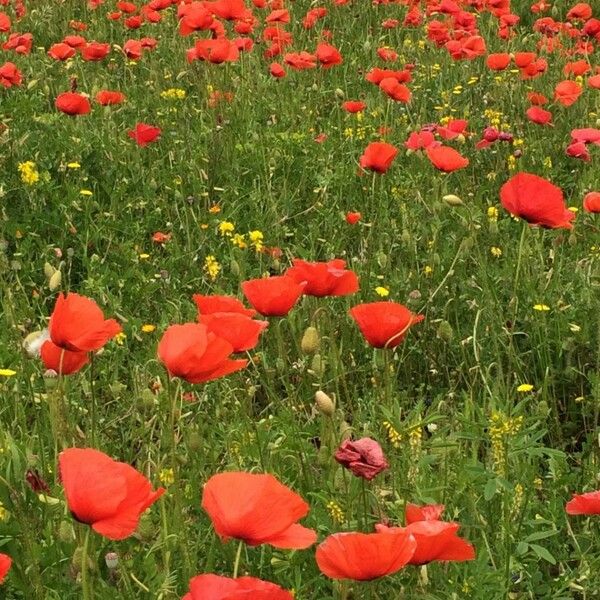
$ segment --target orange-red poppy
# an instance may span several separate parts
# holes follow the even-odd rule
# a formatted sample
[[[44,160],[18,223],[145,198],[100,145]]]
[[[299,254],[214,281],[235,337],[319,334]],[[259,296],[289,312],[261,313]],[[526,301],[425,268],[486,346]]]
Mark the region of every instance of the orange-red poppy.
[[[189,583],[189,591],[181,600],[293,600],[293,595],[276,584],[251,577],[242,577],[234,579],[213,574],[202,574],[191,579]]]

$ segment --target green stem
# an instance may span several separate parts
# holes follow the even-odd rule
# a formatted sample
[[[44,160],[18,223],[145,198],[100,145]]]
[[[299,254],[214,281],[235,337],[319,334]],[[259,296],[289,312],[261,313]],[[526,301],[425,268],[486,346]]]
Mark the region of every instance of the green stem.
[[[81,565],[81,579],[83,596],[83,600],[92,600],[92,595],[89,577],[88,560],[88,554],[90,534],[90,528],[86,526],[86,531],[82,550]]]
[[[90,427],[91,429],[90,434],[90,438],[92,447],[95,447],[96,443],[96,399],[94,381],[94,355],[93,351],[90,355],[90,383],[91,405],[90,412],[91,422]]]
[[[239,568],[242,550],[244,542],[240,541],[238,546],[234,564],[233,574],[233,578],[236,579],[238,575]]]

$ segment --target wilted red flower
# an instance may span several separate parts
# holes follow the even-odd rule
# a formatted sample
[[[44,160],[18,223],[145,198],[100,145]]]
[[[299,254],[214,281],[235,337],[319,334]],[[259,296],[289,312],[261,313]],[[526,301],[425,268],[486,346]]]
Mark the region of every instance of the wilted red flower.
[[[100,451],[89,448],[69,448],[59,454],[59,463],[60,479],[64,489],[69,510],[77,521],[91,525],[96,532],[112,540],[121,540],[133,534],[138,525],[141,514],[165,492],[164,488],[153,491],[150,482],[140,473],[128,464],[116,461]]]
[[[198,314],[198,321],[207,327],[208,331],[227,341],[232,345],[234,353],[247,351],[254,348],[258,343],[259,337],[268,325],[268,321],[255,320],[236,312],[215,312],[207,314]]]
[[[133,130],[128,131],[127,135],[137,143],[141,148],[153,142],[161,135],[161,128],[143,123],[138,123]]]
[[[270,66],[269,70],[271,75],[272,76],[276,78],[282,78],[286,76],[286,72],[282,65],[278,63],[274,62]]]
[[[522,172],[515,175],[503,185],[500,191],[501,202],[504,208],[512,214],[522,218],[532,225],[538,225],[549,228],[572,228],[571,222],[575,217],[574,213],[568,210],[564,202],[562,190],[543,178],[533,174]]]
[[[393,302],[383,301],[356,305],[349,310],[350,314],[357,324],[367,342],[375,348],[393,348],[402,342],[406,333],[410,327],[424,319],[424,315],[416,315],[403,305]]]
[[[364,169],[369,169],[381,174],[385,173],[390,167],[398,153],[398,149],[386,142],[373,142],[368,145],[360,159],[360,166]]]
[[[222,312],[231,313],[238,313],[248,317],[252,317],[256,314],[255,310],[245,308],[241,301],[234,297],[230,296],[193,294],[192,298],[197,307],[199,315]]]
[[[22,75],[20,71],[13,62],[5,62],[0,68],[0,85],[6,88],[9,88],[13,86],[19,86],[22,82]]]
[[[191,579],[189,583],[189,591],[181,600],[293,600],[293,595],[276,584],[251,577],[243,577],[232,579],[212,574],[202,574]]]
[[[577,3],[568,11],[567,16],[567,20],[586,20],[592,18],[592,10],[591,6],[587,3]]]
[[[0,553],[0,584],[3,583],[11,567],[12,561],[11,557],[4,553]]]
[[[355,225],[357,223],[361,220],[362,216],[360,212],[348,212],[345,217],[346,222],[351,225]]]
[[[586,212],[593,213],[600,213],[600,192],[590,192],[585,195],[583,202],[583,207]]]
[[[248,301],[258,312],[264,316],[286,316],[302,294],[307,283],[299,283],[291,277],[284,275],[249,280],[242,282],[241,286],[244,294]]]
[[[103,312],[93,300],[75,293],[70,292],[65,296],[61,293],[58,297],[49,324],[49,333],[52,342],[61,348],[74,352],[87,352],[97,350],[103,346],[111,339],[121,332],[121,326],[113,319],[105,320]]]
[[[344,260],[336,259],[326,262],[310,262],[294,258],[292,267],[288,268],[285,274],[299,283],[306,282],[303,294],[320,297],[349,295],[359,290],[358,278],[354,272],[346,269],[346,264]]]
[[[448,522],[436,520],[425,520],[411,523],[404,528],[388,527],[381,525],[375,526],[378,532],[402,531],[412,535],[416,541],[416,548],[408,564],[417,565],[427,564],[434,561],[447,561],[460,562],[475,559],[475,552],[473,546],[469,543],[456,535],[460,527],[460,523]]]
[[[566,505],[566,512],[571,515],[595,515],[600,514],[600,490],[598,491],[594,491],[582,494],[574,494],[571,500]]]
[[[334,457],[336,461],[351,471],[355,476],[370,480],[383,471],[389,468],[389,464],[386,459],[380,445],[373,439],[366,437],[354,441],[348,440],[344,441],[335,453]]]
[[[116,105],[122,103],[125,99],[125,95],[119,91],[101,90],[96,94],[95,101],[99,104],[103,106],[112,105]]]
[[[55,105],[58,110],[64,113],[72,116],[88,114],[91,110],[91,106],[87,97],[81,94],[74,92],[66,92],[59,94],[55,101]]]
[[[211,476],[204,487],[202,497],[202,506],[209,516],[217,533],[224,542],[231,538],[242,540],[250,546],[265,544],[284,549],[306,549],[315,542],[317,537],[315,532],[298,524],[297,521],[308,514],[309,506],[300,496],[281,483],[272,475],[241,472],[226,472]]]
[[[345,533],[338,533],[328,536],[317,548],[315,557],[320,571],[332,579],[347,579],[361,581],[367,581],[395,573],[401,569],[409,562],[413,555],[417,544],[415,539],[409,532],[397,529],[368,534],[351,532]]]
[[[25,479],[31,488],[35,493],[41,493],[39,492],[50,493],[50,488],[40,475],[36,469],[31,468],[26,471]]]
[[[351,113],[357,113],[362,111],[366,108],[366,104],[361,101],[345,101],[342,105],[342,107],[346,112]]]
[[[566,80],[565,81],[558,83],[555,88],[555,92],[554,96],[555,100],[564,106],[568,107],[575,103],[581,94],[583,87],[574,81]]]
[[[445,172],[452,172],[467,167],[469,164],[469,160],[461,155],[459,152],[452,148],[447,146],[437,146],[431,145],[424,149],[427,156],[432,164],[438,169]]]
[[[190,383],[203,383],[233,373],[245,367],[248,361],[244,359],[238,360],[232,360],[228,357],[233,353],[234,348],[229,342],[209,331],[205,324],[187,323],[182,325],[171,325],[165,332],[158,345],[158,356],[172,377],[178,377]]]
[[[165,233],[158,231],[153,234],[151,238],[154,243],[159,244],[164,244],[170,241],[173,235],[169,233]]]

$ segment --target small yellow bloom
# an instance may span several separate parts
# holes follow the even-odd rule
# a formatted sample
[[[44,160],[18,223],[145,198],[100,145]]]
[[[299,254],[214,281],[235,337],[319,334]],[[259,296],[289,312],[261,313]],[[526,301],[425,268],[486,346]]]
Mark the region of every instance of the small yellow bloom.
[[[125,340],[127,337],[127,335],[123,332],[119,332],[114,338],[117,344],[119,345],[123,345]]]
[[[423,270],[423,271],[426,276],[430,276],[433,272],[433,268],[431,266],[427,265],[426,265]]]
[[[389,291],[386,287],[380,286],[379,286],[375,288],[375,292],[381,297],[385,297],[389,296]]]
[[[156,330],[156,326],[152,324],[145,324],[141,327],[141,331],[145,333],[151,333],[155,331]]]
[[[492,221],[497,221],[498,217],[498,208],[494,206],[489,206],[487,210],[487,215],[489,220]]]
[[[27,161],[23,163],[19,163],[17,168],[21,176],[22,182],[28,185],[34,185],[39,181],[40,177],[39,173],[37,170],[36,164],[32,161]]]
[[[530,384],[521,384],[517,387],[517,391],[523,393],[531,392],[534,388],[534,386]]]
[[[145,253],[141,253],[140,255],[139,253],[139,259],[142,260],[148,260],[146,259],[150,258],[150,254]]]
[[[81,189],[79,193],[83,196],[88,196],[88,197],[93,195],[93,192],[89,190],[85,189]]]
[[[67,168],[75,170],[81,168],[81,167],[80,163],[76,162],[71,162],[67,163]]]
[[[221,266],[217,260],[213,255],[208,255],[205,259],[204,266],[204,270],[214,282],[221,270]]]
[[[212,214],[218,214],[221,210],[220,206],[217,204],[213,204],[209,209],[209,213]]]
[[[17,374],[17,372],[11,369],[0,369],[0,376],[3,377],[11,377]]]
[[[218,230],[221,236],[226,236],[230,237],[236,228],[232,222],[225,221],[221,221],[218,226]]]
[[[160,471],[159,475],[159,479],[162,485],[167,486],[171,485],[175,482],[174,472],[172,468],[165,468]]]
[[[502,252],[501,248],[497,247],[491,247],[490,249],[490,253],[496,258],[498,258],[502,256]]]
[[[539,311],[549,311],[550,309],[551,308],[547,305],[543,304],[535,304],[533,307],[534,310]]]
[[[568,207],[568,209],[570,212],[577,213],[579,211],[578,207],[572,206]]]

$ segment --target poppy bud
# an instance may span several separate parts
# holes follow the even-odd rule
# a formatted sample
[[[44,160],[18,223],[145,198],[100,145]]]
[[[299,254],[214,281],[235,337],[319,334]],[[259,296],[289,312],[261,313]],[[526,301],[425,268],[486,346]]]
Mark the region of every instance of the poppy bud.
[[[343,421],[340,425],[340,437],[342,442],[349,440],[352,436],[352,428],[349,423],[345,422],[347,421]]]
[[[449,322],[443,319],[438,325],[437,334],[438,337],[448,343],[452,342],[453,334],[453,329]]]
[[[53,292],[60,288],[62,281],[62,275],[60,270],[56,270],[50,278],[48,283],[49,291]]]
[[[44,268],[44,272],[46,279],[50,279],[56,271],[56,270],[50,263],[46,262],[45,261]]]
[[[568,240],[568,242],[570,246],[576,246],[577,244],[577,237],[575,233],[573,232],[569,235]]]
[[[466,139],[464,135],[463,134],[459,134],[455,139],[458,143],[463,144],[465,143]]]
[[[108,552],[105,556],[105,563],[108,569],[112,570],[116,569],[119,563],[119,558],[117,553],[115,552]]]
[[[151,519],[147,516],[142,516],[139,523],[135,533],[136,537],[137,537],[143,541],[149,541],[154,537],[155,533],[155,528],[153,524]]]
[[[317,408],[321,414],[330,417],[334,416],[335,410],[335,403],[327,394],[320,390],[315,393],[315,401]]]
[[[301,349],[304,354],[311,354],[315,353],[319,350],[320,342],[320,337],[318,332],[316,328],[310,325],[305,331],[302,338],[301,343]]]
[[[187,442],[187,446],[189,450],[194,451],[198,451],[202,448],[203,444],[202,442],[202,438],[198,432],[193,431],[188,435]]]
[[[323,358],[322,358],[320,354],[315,354],[311,363],[311,370],[316,377],[320,377],[324,374],[325,368],[325,362]]]
[[[463,202],[461,198],[457,196],[452,194],[448,194],[448,195],[443,196],[443,201],[448,205],[454,207],[463,205]]]
[[[543,418],[547,417],[548,416],[550,411],[547,402],[542,400],[538,403],[537,408],[538,415]]]
[[[337,98],[342,99],[345,97],[344,91],[342,89],[338,88],[337,88],[334,93]]]
[[[142,410],[149,410],[155,408],[155,396],[150,389],[144,389],[141,393],[139,397],[139,405]]]
[[[39,357],[40,355],[41,346],[49,339],[49,333],[47,329],[40,331],[35,331],[27,335],[23,341],[22,345],[27,354],[32,358]]]
[[[405,244],[407,245],[411,243],[411,236],[409,232],[406,229],[402,231],[401,237],[401,241]]]
[[[72,523],[65,521],[61,521],[58,531],[58,537],[61,542],[67,543],[71,543],[75,539],[75,535]]]
[[[231,259],[230,264],[230,268],[231,272],[234,276],[239,277],[241,272],[239,264],[235,259]]]
[[[81,573],[82,568],[83,564],[83,546],[78,546],[75,550],[71,562],[71,566],[75,573]],[[87,567],[91,572],[95,567],[94,562],[88,555],[87,560]]]

